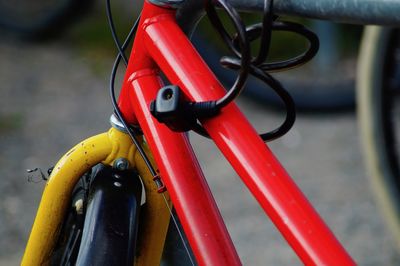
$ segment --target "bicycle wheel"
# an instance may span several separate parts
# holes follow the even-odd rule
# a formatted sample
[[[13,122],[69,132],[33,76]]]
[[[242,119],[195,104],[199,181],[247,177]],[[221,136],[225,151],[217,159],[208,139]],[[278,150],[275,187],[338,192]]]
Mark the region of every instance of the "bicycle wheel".
[[[86,0],[82,1],[78,0],[42,0],[38,1],[22,0],[8,1],[10,0],[0,0],[0,26],[17,34],[22,37],[33,38],[40,38],[57,33],[74,18],[84,13],[88,8],[92,2],[92,0]]]
[[[393,231],[393,235],[400,249],[400,162],[400,93],[400,29],[370,26],[365,28],[361,46],[358,65],[357,92],[358,115],[362,137],[362,142],[372,186],[381,209],[389,225]]]

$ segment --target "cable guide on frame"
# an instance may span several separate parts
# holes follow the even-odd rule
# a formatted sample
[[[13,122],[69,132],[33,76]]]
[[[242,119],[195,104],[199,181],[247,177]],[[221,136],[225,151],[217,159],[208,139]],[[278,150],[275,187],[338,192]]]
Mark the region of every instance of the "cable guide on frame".
[[[174,85],[169,85],[160,89],[155,100],[150,103],[150,111],[155,118],[161,123],[165,124],[172,130],[176,132],[183,132],[198,128],[200,126],[196,121],[201,118],[211,117],[218,114],[219,110],[216,106],[216,101],[202,102],[191,102],[186,100],[180,88]]]

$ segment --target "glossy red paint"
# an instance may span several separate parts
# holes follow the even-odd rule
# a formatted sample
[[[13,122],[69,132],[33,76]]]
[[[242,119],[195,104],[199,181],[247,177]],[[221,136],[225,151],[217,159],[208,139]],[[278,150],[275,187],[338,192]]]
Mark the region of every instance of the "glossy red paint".
[[[179,216],[183,219],[185,231],[201,265],[220,265],[238,262],[236,253],[232,251],[231,243],[219,215],[215,210],[215,204],[210,194],[184,134],[174,133],[153,119],[148,110],[150,100],[154,99],[158,88],[162,86],[161,82],[154,77],[159,66],[172,83],[181,87],[190,99],[197,101],[205,101],[219,98],[226,92],[205,64],[175,22],[173,10],[156,7],[146,2],[142,16],[141,22],[130,61],[126,78],[119,102],[125,117],[129,117],[131,121],[135,121],[135,113],[143,129],[161,171],[161,175],[172,197]],[[274,223],[305,264],[310,265],[354,265],[353,261],[334,236],[295,184],[234,103],[221,110],[220,114],[214,118],[202,121],[204,126],[217,145],[232,165]],[[217,253],[223,252],[225,263],[221,264],[215,253],[218,245]],[[200,205],[210,211],[213,222],[209,223],[209,216],[200,209]],[[204,237],[203,224],[215,235]],[[209,237],[215,239],[209,243],[205,239]],[[221,236],[225,244],[217,243]],[[205,198],[208,203],[201,204]]]
[[[164,125],[157,122],[152,116],[149,111],[150,102],[155,99],[158,90],[162,85],[161,81],[152,70],[142,70],[134,74],[130,80],[132,84],[135,95],[132,99],[137,117],[142,127],[151,150],[156,151],[153,154],[159,168],[161,177],[167,188],[197,260],[200,265],[240,265],[240,261],[208,186],[185,133],[174,133]]]
[[[175,10],[158,7],[149,3],[150,2],[145,1],[140,20],[138,30],[135,37],[133,48],[131,52],[124,80],[118,101],[118,104],[125,119],[131,124],[137,124],[137,120],[135,114],[131,99],[133,96],[133,91],[131,88],[131,83],[129,80],[131,74],[144,69],[150,69],[157,70],[158,66],[154,62],[147,52],[143,39],[145,25],[155,20],[165,17],[170,17],[171,19],[175,17]]]

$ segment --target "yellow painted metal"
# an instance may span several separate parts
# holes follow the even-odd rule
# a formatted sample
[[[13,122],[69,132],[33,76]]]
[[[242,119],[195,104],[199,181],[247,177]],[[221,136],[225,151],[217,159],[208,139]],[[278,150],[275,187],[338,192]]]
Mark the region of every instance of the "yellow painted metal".
[[[108,131],[108,136],[110,143],[111,141],[112,149],[106,159],[102,161],[103,164],[107,164],[112,165],[114,161],[119,158],[124,158],[129,161],[132,168],[135,166],[134,155],[136,152],[136,148],[128,134],[113,128]]]
[[[170,218],[170,214],[162,194],[158,193],[153,178],[138,151],[135,155],[136,168],[142,178],[145,189],[146,197],[146,203],[144,207],[141,211],[141,217],[138,244],[138,251],[135,260],[135,265],[147,266],[160,265],[161,258]],[[170,207],[171,205],[169,195],[165,192],[165,198]],[[141,145],[149,156],[150,154],[145,144]],[[150,158],[154,166],[154,162],[150,155]]]
[[[62,224],[65,212],[70,201],[70,196],[75,185],[81,176],[93,166],[106,159],[112,150],[112,146],[107,132],[93,137],[81,142],[64,155],[61,159],[55,166],[51,175],[45,187],[36,217],[27,245],[22,261],[22,265],[45,265],[47,264]]]
[[[136,167],[142,178],[146,193],[146,203],[143,211],[143,222],[140,227],[141,232],[139,243],[143,245],[140,249],[140,254],[137,265],[159,265],[169,221],[169,213],[162,196],[156,190],[152,177],[128,135],[112,127],[108,132],[90,138],[81,142],[64,155],[56,165],[45,187],[28,243],[21,265],[47,265],[52,251],[57,239],[69,203],[72,191],[79,178],[92,167],[99,163],[112,165],[117,158],[124,158],[129,160],[131,167]],[[147,148],[145,153],[150,154]],[[168,194],[165,198],[169,199]]]

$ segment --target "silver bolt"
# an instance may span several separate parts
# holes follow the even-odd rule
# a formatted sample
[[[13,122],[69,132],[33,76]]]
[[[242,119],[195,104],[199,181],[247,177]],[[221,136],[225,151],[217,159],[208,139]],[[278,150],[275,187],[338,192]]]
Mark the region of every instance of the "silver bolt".
[[[127,170],[129,167],[129,161],[127,159],[123,158],[118,158],[120,159],[115,160],[114,164],[114,168],[118,170]]]
[[[122,185],[122,184],[118,182],[114,182],[114,185],[117,187],[121,187]]]

